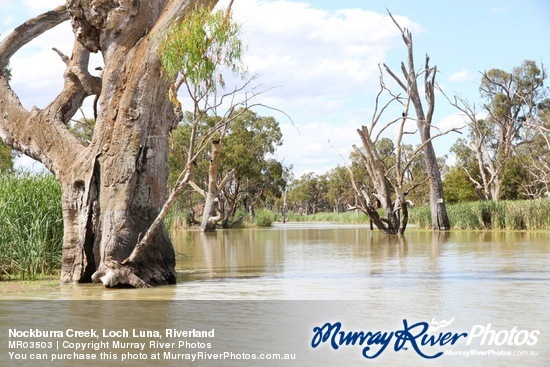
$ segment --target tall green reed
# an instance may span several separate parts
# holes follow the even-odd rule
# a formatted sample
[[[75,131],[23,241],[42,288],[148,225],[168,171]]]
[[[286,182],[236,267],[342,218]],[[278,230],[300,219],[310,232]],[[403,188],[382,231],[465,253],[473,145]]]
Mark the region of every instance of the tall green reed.
[[[61,189],[59,184],[52,175],[23,173],[15,175],[0,175],[0,278],[37,279],[35,277],[57,273],[60,269],[63,232],[61,205]]]
[[[550,197],[545,199],[512,201],[487,201],[469,202],[447,205],[447,210],[452,229],[481,229],[504,230],[550,230]],[[416,224],[420,227],[426,228],[430,228],[430,212],[428,206],[421,206],[410,211],[410,222]]]

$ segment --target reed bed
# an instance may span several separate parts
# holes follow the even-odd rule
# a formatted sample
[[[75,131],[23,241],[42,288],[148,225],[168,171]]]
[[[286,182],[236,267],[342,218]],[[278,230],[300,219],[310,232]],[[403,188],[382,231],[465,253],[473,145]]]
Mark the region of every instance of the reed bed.
[[[286,215],[286,222],[335,222],[347,224],[360,224],[369,223],[369,218],[365,214],[361,212],[358,213],[354,211],[352,212],[347,212],[335,213],[333,212],[319,213],[307,215],[302,215],[290,213]],[[277,221],[282,221],[281,213],[276,216]]]
[[[546,199],[513,201],[484,201],[460,203],[451,205],[447,205],[447,211],[452,229],[513,230],[550,230],[550,198]],[[430,211],[428,206],[421,206],[410,211],[410,222],[415,224],[423,228],[428,228],[431,226]]]
[[[452,229],[501,230],[550,230],[550,198],[545,199],[516,201],[501,201],[497,202],[487,201],[469,202],[447,205],[447,210]],[[308,215],[287,214],[286,221],[291,222],[332,222],[356,224],[369,222],[368,218],[364,213],[347,212],[345,213],[320,213]],[[409,223],[421,228],[431,228],[431,217],[429,205],[424,205],[409,209]],[[281,215],[277,214],[276,220],[281,220]]]
[[[0,175],[0,279],[16,277],[22,280],[33,280],[38,277],[58,273],[61,265],[61,257],[63,229],[61,206],[61,189],[59,184],[52,175],[46,174],[34,175],[30,174]]]

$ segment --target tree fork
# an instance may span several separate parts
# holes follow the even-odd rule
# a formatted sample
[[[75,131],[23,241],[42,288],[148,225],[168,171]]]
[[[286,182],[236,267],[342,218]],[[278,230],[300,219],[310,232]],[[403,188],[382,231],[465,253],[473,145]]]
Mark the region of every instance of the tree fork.
[[[69,0],[67,4],[26,22],[0,42],[0,65],[7,65],[11,56],[27,43],[49,29],[71,18],[76,40],[71,58],[57,51],[66,67],[64,88],[47,108],[27,111],[21,104],[4,75],[0,75],[0,137],[8,144],[44,164],[61,181],[64,230],[62,282],[102,281],[107,286],[127,285],[138,287],[175,282],[175,253],[161,221],[171,203],[166,204],[166,165],[168,133],[173,126],[174,116],[168,96],[170,82],[162,77],[160,70],[159,46],[173,21],[181,18],[200,4],[212,9],[217,1],[205,0],[138,2],[130,0],[110,1]],[[90,146],[84,147],[66,126],[88,95],[99,95],[97,121]],[[92,77],[88,72],[89,52],[102,52],[105,65],[102,78]]]
[[[417,124],[419,133],[423,144],[424,157],[430,184],[430,204],[432,228],[439,230],[450,230],[450,225],[445,204],[441,176],[435,152],[431,143],[431,135],[430,131],[432,124],[432,118],[435,106],[435,78],[437,70],[436,67],[430,68],[429,63],[429,55],[425,57],[424,78],[425,95],[428,105],[428,111],[425,115],[418,88],[417,81],[418,76],[415,71],[414,60],[412,35],[409,30],[402,28],[388,9],[388,14],[401,33],[403,41],[407,48],[407,66],[401,62],[401,69],[406,82],[401,81],[399,77],[386,65],[384,64],[386,70],[409,96],[414,106],[417,117]]]

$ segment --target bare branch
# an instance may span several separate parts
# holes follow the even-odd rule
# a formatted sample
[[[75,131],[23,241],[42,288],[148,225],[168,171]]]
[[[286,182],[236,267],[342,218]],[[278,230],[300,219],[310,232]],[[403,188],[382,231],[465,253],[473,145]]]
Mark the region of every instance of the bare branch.
[[[379,81],[380,89],[376,97],[375,102],[375,106],[372,119],[369,130],[369,135],[372,135],[375,128],[384,113],[390,105],[396,101],[400,102],[401,94],[394,95],[385,85],[383,77],[383,73],[381,69],[379,63]],[[381,134],[388,128],[398,121],[399,121],[400,117],[391,121],[382,127],[373,140],[374,144],[378,141]],[[388,100],[380,110],[379,109],[380,98],[384,91],[388,92],[392,98]]]
[[[43,33],[69,19],[69,15],[66,6],[62,5],[52,10],[42,14],[34,18],[28,20],[16,28],[4,39],[0,45],[0,70],[4,69],[7,65],[11,57],[22,47]]]
[[[170,193],[167,200],[162,207],[159,213],[143,237],[135,247],[130,255],[121,264],[133,263],[151,242],[157,231],[160,227],[176,199],[185,189],[190,180],[196,166],[196,162],[190,162],[187,166],[185,173],[182,179],[174,189]]]
[[[386,10],[388,14],[396,26],[400,31],[403,35],[405,32],[405,31],[399,24],[395,19],[389,9],[386,6]]]
[[[425,64],[425,93],[426,99],[428,103],[428,111],[426,117],[427,123],[431,123],[435,107],[435,95],[434,91],[435,87],[435,79],[437,71],[437,67],[430,68],[429,63],[429,57],[430,56],[426,55]]]
[[[228,182],[234,177],[236,172],[235,169],[233,169],[229,171],[220,182],[217,187],[218,191],[222,189],[227,183]]]
[[[408,161],[405,165],[403,169],[403,171],[404,171],[408,170],[411,164],[413,163],[414,159],[418,157],[426,145],[432,143],[430,142],[434,139],[452,132],[456,132],[461,134],[461,128],[452,128],[448,130],[437,134],[436,134],[432,136],[417,147],[414,152],[411,156]]]
[[[0,106],[0,113],[5,116],[0,121],[0,135],[5,142],[32,158],[41,162],[51,171],[57,174],[62,170],[62,162],[72,162],[66,155],[71,154],[77,155],[83,148],[82,144],[68,129],[66,125],[82,105],[84,98],[91,93],[96,93],[100,88],[100,80],[96,78],[82,74],[77,76],[82,68],[87,67],[89,58],[89,52],[84,50],[80,44],[75,41],[75,48],[72,59],[68,61],[68,66],[65,76],[65,84],[63,89],[53,102],[41,111],[35,107],[29,112],[25,110],[5,79],[0,77],[0,98],[3,102]],[[58,145],[52,144],[52,140],[59,143]],[[41,128],[36,128],[39,123]]]
[[[234,0],[230,0],[226,8],[225,13],[225,17],[228,18],[230,17],[232,7]]]
[[[83,47],[76,39],[73,48],[72,57],[69,58],[56,49],[53,50],[58,53],[67,66],[64,77],[65,81],[63,90],[46,110],[55,111],[59,111],[58,119],[66,125],[79,109],[80,109],[85,98],[91,95],[100,95],[102,84],[101,78],[93,76],[88,72],[89,58],[90,52]]]
[[[194,181],[190,180],[189,183],[190,186],[198,193],[204,197],[206,197],[206,192],[195,183]]]
[[[56,52],[61,58],[64,63],[68,66],[69,66],[70,59],[64,54],[56,48],[54,47],[51,49]]]
[[[427,177],[425,178],[419,182],[414,184],[413,186],[409,188],[405,191],[403,192],[404,196],[406,196],[408,195],[414,190],[418,187],[422,185],[428,181],[429,179],[429,177]]]
[[[385,69],[401,87],[405,92],[408,92],[408,88],[407,87],[395,73],[384,63],[384,65],[383,63]]]

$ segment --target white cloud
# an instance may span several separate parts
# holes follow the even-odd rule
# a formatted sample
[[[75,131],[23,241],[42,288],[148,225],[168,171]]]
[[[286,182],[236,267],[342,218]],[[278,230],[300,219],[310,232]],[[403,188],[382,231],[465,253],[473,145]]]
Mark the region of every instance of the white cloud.
[[[42,108],[49,104],[62,88],[65,65],[60,58],[52,49],[54,46],[67,55],[71,54],[73,43],[73,38],[69,22],[65,23],[50,30],[23,47],[19,52],[14,55],[10,61],[10,66],[12,70],[12,86],[19,96],[25,107],[29,108],[33,105]]]
[[[29,11],[31,16],[37,15],[43,12],[51,10],[58,6],[67,3],[63,0],[39,0],[41,1],[33,0],[24,0],[23,4]]]
[[[242,0],[234,3],[234,16],[243,26],[243,38],[248,46],[248,54],[245,61],[249,66],[252,73],[262,74],[262,82],[268,85],[284,87],[273,92],[283,102],[305,95],[313,99],[320,97],[318,106],[323,106],[328,96],[335,98],[376,91],[378,78],[378,63],[385,61],[387,52],[391,49],[402,46],[402,41],[398,30],[388,16],[361,9],[345,9],[334,11],[316,9],[303,2]],[[420,31],[420,26],[403,17],[397,17],[402,25],[416,31]]]
[[[43,51],[26,57],[13,56],[11,65],[12,71],[12,86],[18,95],[25,107],[29,108],[34,105],[40,108],[43,108],[50,103],[57,93],[61,90],[63,82],[63,73],[66,65],[60,60],[59,56],[51,51]]]
[[[360,140],[355,130],[361,125],[350,121],[342,124],[334,124],[322,122],[317,122],[301,125],[297,127],[287,123],[281,124],[284,140],[283,148],[276,152],[276,157],[283,162],[284,165],[293,165],[293,171],[296,178],[300,177],[303,173],[314,172],[317,174],[321,174],[333,168],[338,164],[344,164],[340,154],[348,160],[352,147],[352,143],[360,144]]]
[[[1,24],[4,26],[8,26],[9,25],[13,22],[14,18],[12,15],[9,15],[7,16],[1,20]]]
[[[27,172],[47,172],[46,167],[41,163],[23,154],[15,159],[14,164],[15,169]]]
[[[284,116],[274,114],[280,123],[284,138],[284,144],[275,155],[287,165],[293,164],[296,177],[311,171],[320,174],[342,163],[341,154],[347,159],[354,143],[360,143],[355,129],[370,121],[375,96],[379,89],[378,78],[378,63],[387,62],[389,50],[405,48],[399,31],[387,15],[360,9],[321,10],[305,3],[285,1],[240,0],[234,3],[233,10],[236,20],[243,26],[243,39],[249,48],[245,61],[252,74],[260,74],[261,84],[278,87],[261,96],[262,103],[282,110],[289,114],[297,127],[292,126]],[[404,17],[395,16],[399,23],[416,34],[422,31],[421,27]]]
[[[452,129],[464,127],[466,125],[463,114],[457,113],[455,114],[449,115],[442,118],[436,125],[438,129],[442,132],[444,132]]]
[[[473,73],[468,69],[464,69],[450,75],[448,80],[451,82],[458,82],[475,80],[478,76],[474,73]]]

